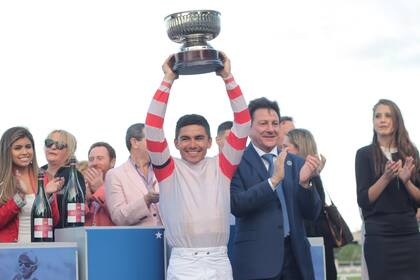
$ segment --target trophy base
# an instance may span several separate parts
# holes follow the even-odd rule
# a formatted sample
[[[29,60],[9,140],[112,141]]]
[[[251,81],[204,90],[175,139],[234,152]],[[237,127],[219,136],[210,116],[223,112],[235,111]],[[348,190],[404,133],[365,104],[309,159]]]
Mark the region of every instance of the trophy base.
[[[197,50],[191,50],[180,52],[175,54],[175,62],[173,68],[176,73],[180,75],[189,75],[202,74],[216,71],[219,69],[223,68],[223,62],[220,60],[218,51],[211,49],[199,49]]]

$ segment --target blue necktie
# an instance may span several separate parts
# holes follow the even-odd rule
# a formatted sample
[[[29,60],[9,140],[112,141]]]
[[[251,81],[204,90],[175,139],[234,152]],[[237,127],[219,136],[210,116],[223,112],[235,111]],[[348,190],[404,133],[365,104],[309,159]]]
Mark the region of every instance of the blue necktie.
[[[288,213],[286,205],[284,192],[282,184],[282,182],[280,182],[276,187],[276,191],[280,201],[282,210],[283,218],[284,236],[288,236],[290,232],[290,228],[289,224]],[[270,178],[273,174],[274,167],[274,163],[273,161],[274,155],[272,154],[266,154],[262,155],[263,160],[264,159],[269,163],[268,170],[268,171]]]

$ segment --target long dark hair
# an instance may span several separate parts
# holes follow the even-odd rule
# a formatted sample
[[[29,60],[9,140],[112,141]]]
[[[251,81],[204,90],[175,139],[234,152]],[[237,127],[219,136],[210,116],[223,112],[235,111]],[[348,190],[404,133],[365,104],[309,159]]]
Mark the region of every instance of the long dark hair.
[[[397,158],[405,162],[405,158],[410,156],[414,158],[415,169],[411,177],[412,181],[415,182],[416,180],[420,181],[420,174],[419,153],[416,147],[410,140],[408,132],[406,129],[403,118],[401,112],[399,108],[393,101],[385,99],[381,99],[373,106],[373,118],[375,118],[375,114],[376,110],[379,105],[384,105],[389,107],[391,111],[392,118],[394,129],[393,136],[393,140],[398,150],[397,154]],[[376,177],[379,177],[383,174],[387,160],[383,155],[383,153],[378,142],[378,137],[376,131],[374,130],[373,138],[372,143],[375,147],[373,156],[374,162],[374,168]]]
[[[33,137],[29,130],[23,127],[13,127],[5,131],[0,140],[0,163],[1,161],[0,170],[0,205],[6,204],[7,200],[14,196],[17,190],[17,183],[13,173],[13,161],[11,153],[11,150],[13,143],[22,138],[27,137],[30,141],[32,145],[33,149],[33,154],[32,163],[28,167],[32,173],[36,176],[38,172],[38,168],[35,150],[35,146]]]

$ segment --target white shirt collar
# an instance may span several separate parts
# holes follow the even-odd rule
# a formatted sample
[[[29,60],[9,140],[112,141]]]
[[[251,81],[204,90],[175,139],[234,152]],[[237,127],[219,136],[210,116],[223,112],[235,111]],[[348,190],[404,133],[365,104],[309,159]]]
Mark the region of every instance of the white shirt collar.
[[[251,143],[259,156],[260,157],[261,157],[266,154],[267,154],[267,153],[259,148],[253,143],[251,141]],[[278,151],[277,146],[273,148],[270,152],[270,154],[273,154],[276,158],[278,154]]]
[[[388,160],[392,160],[392,154],[399,152],[397,151],[399,150],[395,147],[391,148],[387,148],[387,147],[380,146],[381,149],[383,153]]]

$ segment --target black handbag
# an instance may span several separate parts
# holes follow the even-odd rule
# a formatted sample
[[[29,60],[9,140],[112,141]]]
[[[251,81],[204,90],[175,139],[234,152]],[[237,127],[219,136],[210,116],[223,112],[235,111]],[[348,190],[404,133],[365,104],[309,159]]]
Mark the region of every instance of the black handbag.
[[[334,247],[338,248],[346,245],[353,242],[354,238],[347,224],[339,212],[335,204],[331,201],[331,205],[324,205],[324,211],[328,226],[328,230],[329,230],[332,236],[334,243]]]

